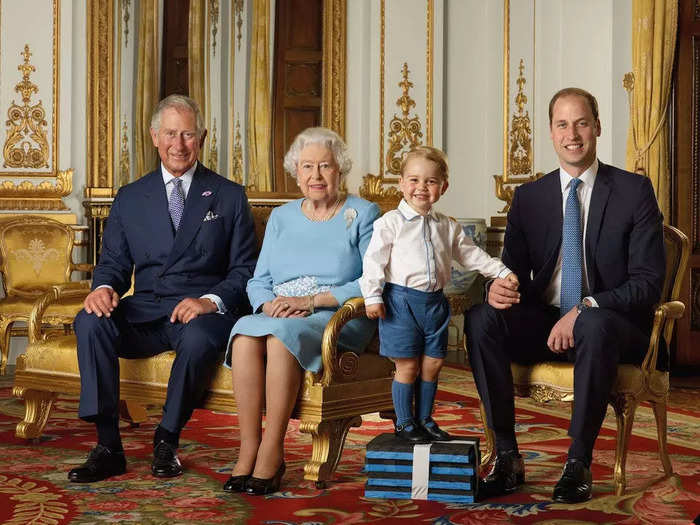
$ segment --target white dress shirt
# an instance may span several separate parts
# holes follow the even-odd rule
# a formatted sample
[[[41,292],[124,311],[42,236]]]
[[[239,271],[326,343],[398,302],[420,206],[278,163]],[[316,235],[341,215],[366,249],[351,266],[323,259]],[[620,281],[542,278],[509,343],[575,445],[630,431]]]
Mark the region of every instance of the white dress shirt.
[[[186,200],[198,163],[196,160],[192,167],[179,177],[182,182],[181,187]],[[171,174],[161,162],[161,171],[166,191],[166,199],[168,203],[174,187],[173,181],[177,178]],[[223,302],[219,296],[214,294],[205,294],[199,298],[208,299],[215,303],[217,307],[217,313],[226,313],[226,308]],[[104,284],[97,287],[94,289],[106,287],[112,289],[110,285]]]
[[[583,296],[590,301],[593,306],[598,306],[594,299],[588,295],[590,291],[588,283],[588,275],[585,248],[585,243],[590,202],[599,164],[597,158],[592,165],[577,178],[581,181],[577,189],[583,227],[583,274],[582,278]],[[547,304],[559,307],[561,294],[561,281],[562,255],[560,246],[558,258],[551,280],[544,292],[544,299]],[[563,211],[562,218],[565,213],[566,205],[573,177],[560,167],[559,173],[562,192],[562,207]]]
[[[194,173],[198,165],[196,160],[192,167],[179,177],[182,182],[182,189],[185,199],[186,199],[191,185]],[[166,191],[166,198],[168,203],[174,187],[173,182],[175,178],[165,167],[161,162],[161,171]]]
[[[505,277],[511,272],[499,259],[490,257],[485,251],[473,244],[472,240],[464,234],[461,226],[455,221],[433,209],[425,216],[418,213],[403,199],[397,209],[388,212],[374,222],[374,231],[363,260],[363,274],[359,282],[366,305],[383,303],[382,294],[385,282],[391,283],[427,292],[440,291],[451,279],[451,264],[454,259],[468,270],[476,270],[489,278]]]

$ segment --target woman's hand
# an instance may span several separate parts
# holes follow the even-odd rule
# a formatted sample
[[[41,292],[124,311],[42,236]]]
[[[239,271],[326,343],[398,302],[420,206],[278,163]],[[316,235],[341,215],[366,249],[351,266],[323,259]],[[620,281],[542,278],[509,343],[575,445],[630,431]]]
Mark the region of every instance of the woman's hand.
[[[290,317],[304,317],[310,315],[309,304],[309,296],[294,297],[278,296],[274,300],[264,303],[262,309],[264,313],[271,317],[287,318]]]

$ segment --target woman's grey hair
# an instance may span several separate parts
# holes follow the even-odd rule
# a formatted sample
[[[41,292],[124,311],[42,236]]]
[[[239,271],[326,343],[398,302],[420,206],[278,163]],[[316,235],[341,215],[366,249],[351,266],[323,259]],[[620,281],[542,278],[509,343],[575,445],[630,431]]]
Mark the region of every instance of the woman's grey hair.
[[[297,168],[301,151],[308,145],[313,144],[320,144],[330,149],[339,168],[340,176],[342,180],[350,171],[353,164],[348,152],[348,147],[341,137],[332,130],[322,127],[313,127],[306,129],[297,135],[284,158],[284,168],[292,177],[296,178],[297,174]]]
[[[173,108],[180,111],[190,111],[195,115],[196,125],[196,130],[198,137],[201,137],[205,129],[205,125],[203,117],[197,103],[191,98],[185,95],[173,94],[160,101],[153,112],[150,127],[156,131],[160,130],[161,119],[161,115],[164,110],[169,108]]]

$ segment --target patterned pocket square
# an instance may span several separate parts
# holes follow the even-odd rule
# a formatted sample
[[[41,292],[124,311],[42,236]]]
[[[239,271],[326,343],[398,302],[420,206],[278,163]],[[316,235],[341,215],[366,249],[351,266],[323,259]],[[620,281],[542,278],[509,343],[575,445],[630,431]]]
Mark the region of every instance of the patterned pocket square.
[[[211,211],[208,211],[203,220],[203,222],[205,222],[215,220],[219,218],[220,217],[219,215],[214,213],[210,210]]]

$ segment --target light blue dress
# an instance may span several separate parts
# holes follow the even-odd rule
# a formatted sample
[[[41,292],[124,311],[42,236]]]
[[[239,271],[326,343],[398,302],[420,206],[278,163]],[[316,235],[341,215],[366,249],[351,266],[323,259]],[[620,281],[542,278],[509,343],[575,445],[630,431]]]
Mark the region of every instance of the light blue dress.
[[[273,300],[277,295],[300,296],[329,290],[340,306],[351,297],[361,297],[358,280],[362,273],[362,260],[373,231],[373,223],[380,213],[377,205],[361,198],[349,195],[338,214],[326,222],[314,222],[307,218],[301,210],[302,199],[290,202],[273,210],[268,221],[262,247],[253,278],[247,283],[247,293],[254,312],[258,312],[265,302]],[[304,369],[317,372],[322,368],[321,341],[324,329],[337,308],[317,308],[314,314],[303,318],[272,318],[262,312],[240,318],[232,329],[225,360],[227,367],[231,362],[231,341],[235,335],[240,334],[256,337],[272,335],[280,339]],[[340,350],[362,352],[376,330],[376,323],[364,318],[352,320],[341,331],[338,345]]]

